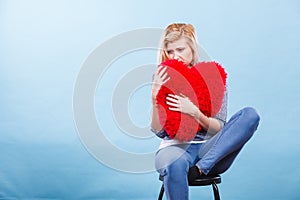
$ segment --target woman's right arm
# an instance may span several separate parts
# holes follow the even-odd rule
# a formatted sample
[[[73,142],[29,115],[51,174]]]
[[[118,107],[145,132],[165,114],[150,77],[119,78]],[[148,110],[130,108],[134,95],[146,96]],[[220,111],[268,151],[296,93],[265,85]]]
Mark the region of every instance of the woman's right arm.
[[[162,131],[162,127],[159,121],[158,115],[158,111],[156,105],[157,107],[156,103],[152,103],[152,112],[151,121],[151,125],[152,129],[156,132],[158,132]]]
[[[159,66],[153,77],[153,81],[151,93],[152,100],[151,127],[156,131],[154,132],[159,132],[162,130],[162,126],[159,121],[157,106],[156,101],[156,97],[160,89],[161,85],[165,84],[170,78],[168,75],[166,69],[168,68],[165,66]]]

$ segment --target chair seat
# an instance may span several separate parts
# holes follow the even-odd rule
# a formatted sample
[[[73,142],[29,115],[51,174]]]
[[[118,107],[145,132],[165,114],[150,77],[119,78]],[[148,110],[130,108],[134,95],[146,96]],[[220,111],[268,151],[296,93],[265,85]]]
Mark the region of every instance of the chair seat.
[[[202,175],[198,177],[193,180],[189,180],[189,186],[203,186],[210,185],[214,183],[218,184],[221,183],[221,179],[220,175]],[[163,181],[163,176],[159,176],[159,180],[162,181]]]
[[[189,185],[192,186],[201,186],[210,185],[214,183],[218,184],[221,183],[221,177],[219,175],[215,175],[211,176],[213,175],[205,176],[207,175],[203,175],[191,181],[189,181]]]

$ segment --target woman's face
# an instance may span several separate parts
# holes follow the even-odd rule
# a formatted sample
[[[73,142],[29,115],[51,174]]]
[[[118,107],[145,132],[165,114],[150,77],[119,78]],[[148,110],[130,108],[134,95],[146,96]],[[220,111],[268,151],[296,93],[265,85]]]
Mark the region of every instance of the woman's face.
[[[190,66],[193,60],[193,54],[192,50],[186,41],[187,39],[183,37],[181,37],[181,38],[173,42],[169,42],[166,47],[167,54],[169,59],[176,59],[183,62],[187,65]]]

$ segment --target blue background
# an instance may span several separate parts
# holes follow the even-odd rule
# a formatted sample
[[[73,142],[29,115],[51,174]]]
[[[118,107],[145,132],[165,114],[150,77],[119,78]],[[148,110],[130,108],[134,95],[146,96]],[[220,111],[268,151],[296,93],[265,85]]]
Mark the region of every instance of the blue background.
[[[0,199],[156,199],[160,185],[157,173],[134,174],[121,172],[105,166],[92,157],[84,147],[77,134],[73,118],[72,99],[74,84],[83,62],[95,48],[108,39],[123,32],[138,28],[151,27],[163,28],[171,22],[185,22],[193,24],[196,28],[200,45],[204,47],[211,57],[225,67],[229,75],[229,116],[244,106],[255,106],[261,115],[261,123],[256,134],[246,146],[230,169],[222,177],[224,182],[219,186],[222,199],[250,200],[254,199],[291,200],[300,199],[300,135],[299,115],[300,111],[299,67],[300,55],[300,2],[296,0],[280,1],[255,0],[246,2],[237,0],[225,1],[140,1],[136,0],[120,1],[76,1],[9,1],[1,0],[0,5],[0,140]],[[210,199],[211,193],[210,188],[191,188],[191,197]],[[159,139],[151,138],[153,152],[159,143]],[[149,95],[139,100],[149,102]],[[145,118],[141,123],[148,124],[150,119]],[[133,147],[124,143],[122,148]],[[116,126],[112,123],[106,126]]]

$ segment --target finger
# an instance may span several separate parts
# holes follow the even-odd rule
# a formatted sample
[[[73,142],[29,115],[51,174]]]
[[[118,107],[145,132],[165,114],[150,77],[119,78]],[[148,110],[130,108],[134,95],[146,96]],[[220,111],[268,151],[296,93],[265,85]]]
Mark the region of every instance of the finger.
[[[174,103],[167,101],[166,101],[166,104],[177,108],[180,106],[176,103]]]
[[[166,66],[163,65],[159,65],[157,69],[157,71],[159,71],[164,67]]]
[[[172,111],[175,111],[180,112],[180,109],[178,108],[169,107],[168,109]]]
[[[159,65],[157,69],[156,70],[155,75],[158,76],[163,67],[166,67],[162,65]]]
[[[166,79],[167,75],[168,77],[168,73],[166,71],[163,75],[162,73],[161,79],[164,79],[162,80]]]
[[[167,97],[165,98],[171,102],[179,104],[177,103],[179,103],[178,99],[176,99],[169,97]]]
[[[161,68],[158,68],[162,70],[159,70],[159,72],[158,75],[161,77],[164,75],[167,69],[167,66],[160,66]],[[162,68],[162,69],[161,68]]]
[[[181,96],[185,98],[186,96],[184,94],[180,93]]]
[[[162,82],[164,84],[171,79],[170,78],[169,76],[167,79]]]
[[[179,98],[179,96],[177,95],[172,94],[168,94],[168,96],[178,100]]]
[[[164,76],[165,76],[165,72],[167,67],[165,66],[160,65],[157,70],[156,73],[155,73],[153,78],[154,82],[160,82],[160,84],[165,80],[161,77]],[[162,70],[160,69],[163,68]],[[167,77],[167,74],[166,75]]]

